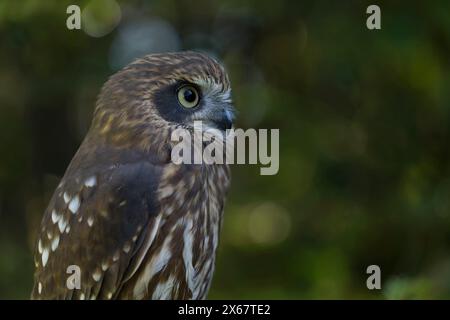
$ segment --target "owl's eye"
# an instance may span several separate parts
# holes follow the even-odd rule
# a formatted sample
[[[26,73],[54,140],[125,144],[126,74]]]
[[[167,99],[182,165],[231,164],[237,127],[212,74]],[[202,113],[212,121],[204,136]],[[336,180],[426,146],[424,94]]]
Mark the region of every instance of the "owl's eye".
[[[199,101],[199,95],[197,89],[192,86],[188,85],[185,85],[178,90],[178,99],[181,105],[186,108],[193,108],[197,106]]]

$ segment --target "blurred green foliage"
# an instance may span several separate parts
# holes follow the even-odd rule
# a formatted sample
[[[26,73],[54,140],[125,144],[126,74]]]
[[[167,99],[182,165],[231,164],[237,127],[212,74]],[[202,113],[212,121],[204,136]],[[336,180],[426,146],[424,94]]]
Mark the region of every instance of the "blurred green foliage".
[[[365,28],[367,1],[272,1],[266,0],[192,1],[118,1],[122,9],[121,20],[115,31],[96,39],[82,30],[69,31],[65,26],[67,6],[75,2],[86,8],[89,1],[0,0],[0,299],[28,298],[32,283],[32,247],[41,216],[54,189],[88,128],[96,97],[102,84],[121,64],[117,58],[135,33],[123,33],[142,24],[159,21],[158,27],[171,33],[172,44],[158,40],[149,48],[154,51],[170,48],[208,50],[225,62],[232,81],[239,127],[280,128],[280,172],[274,176],[260,176],[258,166],[234,166],[232,190],[228,202],[215,276],[209,298],[273,298],[277,299],[318,298],[450,298],[450,2],[379,2],[382,12],[382,30],[370,31]],[[382,272],[382,290],[369,291],[366,287],[366,267],[372,264],[380,265]],[[144,38],[135,42],[152,40],[153,35],[144,32]]]

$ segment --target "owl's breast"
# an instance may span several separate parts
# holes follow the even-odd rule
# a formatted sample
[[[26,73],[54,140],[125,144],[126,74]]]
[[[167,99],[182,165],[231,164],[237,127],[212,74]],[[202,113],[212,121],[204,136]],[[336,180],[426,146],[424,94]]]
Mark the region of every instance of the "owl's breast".
[[[124,287],[125,297],[135,299],[201,299],[206,297],[212,278],[215,260],[215,254],[218,244],[224,203],[229,181],[229,172],[227,166],[217,166],[186,168],[171,165],[163,173],[157,194],[160,211],[158,215],[159,221],[155,236],[137,272]]]

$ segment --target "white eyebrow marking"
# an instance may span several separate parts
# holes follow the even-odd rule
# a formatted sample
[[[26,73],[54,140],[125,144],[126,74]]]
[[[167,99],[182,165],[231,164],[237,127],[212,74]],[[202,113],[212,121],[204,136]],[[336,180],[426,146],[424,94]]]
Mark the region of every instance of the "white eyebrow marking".
[[[193,82],[201,87],[202,87],[211,93],[218,93],[223,91],[224,90],[224,86],[222,83],[218,83],[213,79],[210,77],[206,78],[206,79],[202,77],[196,77],[193,81]]]
[[[77,195],[70,201],[69,205],[69,209],[74,215],[77,212],[80,206],[80,200],[78,195]]]
[[[94,221],[93,217],[89,217],[87,221],[88,224],[91,228],[92,226],[94,222]]]

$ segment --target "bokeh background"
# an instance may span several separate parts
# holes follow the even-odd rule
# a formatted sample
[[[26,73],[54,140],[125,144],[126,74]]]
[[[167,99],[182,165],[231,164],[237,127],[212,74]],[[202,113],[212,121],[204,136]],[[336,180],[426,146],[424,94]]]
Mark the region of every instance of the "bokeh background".
[[[108,0],[80,1],[0,0],[0,299],[29,298],[33,273],[32,250],[36,230],[51,194],[88,129],[97,94],[107,77],[138,56],[153,52],[193,49],[206,51],[223,61],[229,72],[239,115],[237,126],[244,128],[280,128],[280,170],[276,176],[261,176],[256,165],[233,166],[233,184],[227,207],[216,272],[209,298],[338,299],[377,299],[450,298],[450,1],[423,2],[377,1],[382,11],[382,30],[370,31],[366,28],[366,1],[270,1],[266,0],[192,1],[116,1]],[[382,290],[369,291],[366,287],[366,267],[372,264],[380,265],[382,275]],[[78,4],[82,9],[82,30],[68,30],[66,9],[69,4]]]

